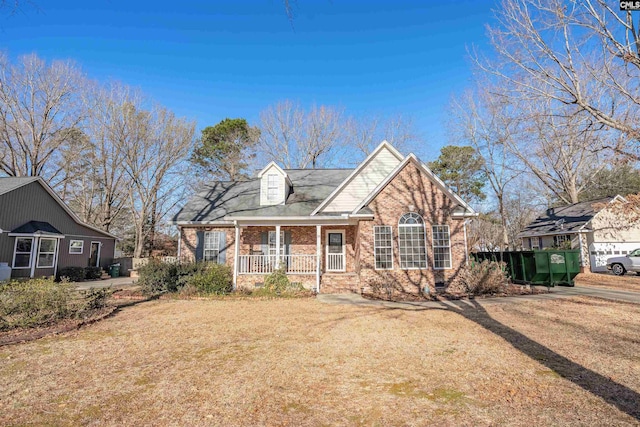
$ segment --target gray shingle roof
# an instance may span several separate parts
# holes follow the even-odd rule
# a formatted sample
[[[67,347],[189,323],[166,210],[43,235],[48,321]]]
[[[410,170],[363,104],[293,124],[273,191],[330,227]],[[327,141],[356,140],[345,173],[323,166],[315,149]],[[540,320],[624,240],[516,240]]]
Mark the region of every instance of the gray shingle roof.
[[[518,234],[522,237],[554,234],[561,232],[571,233],[576,232],[583,226],[590,221],[597,212],[592,205],[609,203],[614,197],[608,197],[606,198],[578,203],[554,208],[543,215],[537,218]]]
[[[31,182],[35,181],[39,178],[35,177],[0,177],[0,195],[7,193],[16,189]]]
[[[174,217],[174,221],[196,222],[201,221],[209,222],[222,220],[226,215],[251,217],[266,216],[280,217],[285,216],[307,216],[351,173],[353,169],[285,169],[292,183],[293,191],[288,197],[284,205],[266,206],[260,206],[260,180],[216,182],[206,186],[189,200],[185,205]]]
[[[43,234],[58,235],[62,235],[62,233],[50,224],[48,222],[38,221],[30,221],[22,225],[11,231],[11,233],[24,234],[33,234],[38,233]]]

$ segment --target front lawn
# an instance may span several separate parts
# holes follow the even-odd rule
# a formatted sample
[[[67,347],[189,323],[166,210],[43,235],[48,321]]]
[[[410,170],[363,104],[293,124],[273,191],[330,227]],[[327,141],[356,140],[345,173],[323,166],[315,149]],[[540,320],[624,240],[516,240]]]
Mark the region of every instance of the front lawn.
[[[113,317],[78,331],[25,344],[0,347],[0,425],[9,425],[327,425],[621,425],[638,423],[640,387],[640,306],[582,298],[486,305],[485,310],[473,302],[459,303],[467,309],[428,309],[424,311],[325,305],[314,299],[209,301],[160,300],[126,308]]]

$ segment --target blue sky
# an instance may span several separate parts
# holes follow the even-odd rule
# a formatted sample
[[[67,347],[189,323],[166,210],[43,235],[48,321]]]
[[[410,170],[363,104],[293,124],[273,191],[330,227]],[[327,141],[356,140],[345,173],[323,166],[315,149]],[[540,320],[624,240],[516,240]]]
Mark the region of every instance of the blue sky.
[[[485,46],[485,24],[492,20],[493,1],[393,1],[299,0],[293,4],[295,16],[292,29],[281,0],[223,1],[180,1],[112,0],[70,1],[33,0],[37,9],[25,2],[17,14],[0,16],[0,46],[12,56],[34,52],[47,59],[68,58],[75,60],[90,77],[100,80],[113,79],[137,87],[178,114],[196,120],[199,128],[216,123],[226,117],[244,117],[253,122],[257,121],[260,111],[279,100],[292,99],[305,106],[319,104],[339,106],[352,116],[395,115],[411,116],[426,143],[417,153],[427,160],[437,157],[439,148],[448,143],[445,130],[446,108],[453,93],[463,91],[472,76],[466,50],[473,44]]]

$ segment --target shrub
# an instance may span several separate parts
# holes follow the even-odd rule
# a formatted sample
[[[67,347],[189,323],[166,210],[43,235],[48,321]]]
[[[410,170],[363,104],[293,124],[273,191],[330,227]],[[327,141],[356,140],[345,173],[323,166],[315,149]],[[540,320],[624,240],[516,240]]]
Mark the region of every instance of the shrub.
[[[96,280],[101,278],[102,274],[102,269],[99,267],[85,267],[84,270],[84,278],[87,280]]]
[[[65,281],[57,283],[50,279],[33,279],[26,281],[15,281],[0,285],[0,330],[4,330],[19,327],[31,327],[50,323],[67,317],[74,313],[76,306],[73,296],[73,288],[71,284]]]
[[[252,295],[257,296],[293,296],[310,292],[304,288],[301,283],[292,283],[287,276],[284,268],[280,268],[275,270],[265,278],[263,287],[257,289],[252,292]]]
[[[149,262],[138,269],[139,278],[138,282],[142,289],[143,293],[148,294],[155,294],[167,292],[174,292],[178,289],[177,280],[177,264],[171,263],[165,263],[154,259],[150,259]]]
[[[150,295],[169,292],[177,292],[186,285],[189,279],[193,276],[203,272],[213,265],[208,263],[189,263],[181,264],[170,262],[169,263],[154,259],[150,259],[148,263],[138,269],[139,278],[138,282],[142,289],[143,293]]]
[[[82,309],[88,311],[101,309],[107,306],[107,302],[109,298],[113,294],[113,290],[109,288],[90,288],[82,293],[84,299],[84,303]]]
[[[190,275],[185,275],[183,280],[184,286],[181,292],[188,294],[194,293],[204,295],[210,294],[221,295],[232,293],[232,273],[231,268],[226,265],[216,264],[212,264]],[[188,269],[194,269],[193,266]]]
[[[67,278],[71,282],[79,282],[85,280],[85,269],[82,267],[65,267],[58,270],[58,279]]]
[[[505,268],[506,264],[502,262],[485,260],[480,263],[473,262],[463,267],[458,275],[448,289],[449,292],[463,292],[469,295],[476,295],[495,294],[504,292],[509,284],[509,280]]]

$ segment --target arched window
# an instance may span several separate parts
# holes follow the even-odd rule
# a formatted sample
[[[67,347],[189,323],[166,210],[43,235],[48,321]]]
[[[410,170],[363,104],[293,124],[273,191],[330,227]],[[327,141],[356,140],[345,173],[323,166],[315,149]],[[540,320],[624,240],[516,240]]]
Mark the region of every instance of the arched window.
[[[415,269],[427,267],[426,256],[425,229],[423,218],[415,213],[411,212],[403,215],[399,220],[398,233],[400,267],[404,269]]]

